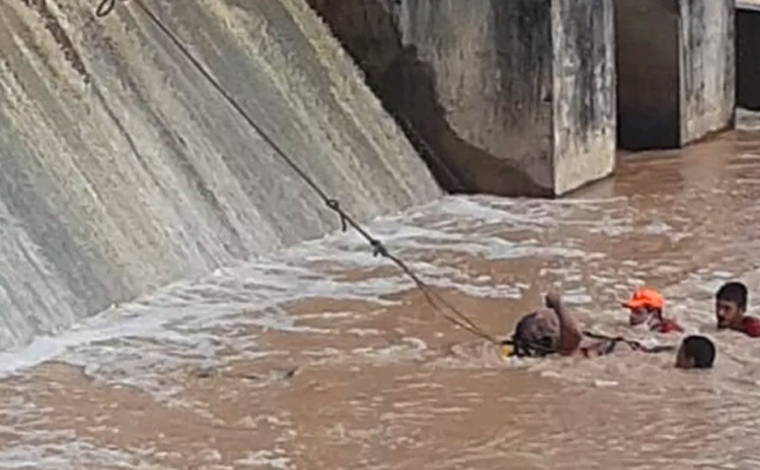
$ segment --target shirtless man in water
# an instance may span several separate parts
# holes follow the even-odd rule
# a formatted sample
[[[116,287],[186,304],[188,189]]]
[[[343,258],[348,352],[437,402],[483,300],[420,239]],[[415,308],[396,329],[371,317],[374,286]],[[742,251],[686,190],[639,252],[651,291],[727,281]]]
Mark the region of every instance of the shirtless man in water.
[[[742,282],[728,282],[720,287],[715,295],[715,311],[718,329],[728,329],[741,332],[750,337],[760,337],[760,319],[752,316],[746,315],[746,311],[748,302],[748,289]]]
[[[511,342],[514,348],[514,356],[543,356],[554,353],[566,356],[577,355],[592,357],[609,354],[615,351],[618,345],[622,345],[633,351],[651,353],[676,350],[675,346],[662,346],[649,348],[638,342],[619,337],[608,337],[581,331],[572,315],[563,303],[559,295],[550,292],[545,298],[546,309],[539,310],[523,317],[517,324]],[[701,336],[690,336],[683,341],[676,356],[676,366],[680,368],[711,368],[715,357],[715,348],[710,340]]]

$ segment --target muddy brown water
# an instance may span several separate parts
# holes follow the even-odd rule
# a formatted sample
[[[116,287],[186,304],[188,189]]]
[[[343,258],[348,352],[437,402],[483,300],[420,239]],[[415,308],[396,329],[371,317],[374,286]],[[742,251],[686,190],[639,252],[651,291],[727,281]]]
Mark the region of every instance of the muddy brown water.
[[[539,306],[547,289],[560,289],[584,327],[664,343],[677,343],[680,338],[629,330],[619,303],[639,284],[657,287],[666,295],[666,309],[692,332],[700,331],[716,341],[719,356],[713,371],[687,372],[674,370],[672,355],[619,354],[596,359],[504,360],[493,347],[442,320],[399,272],[382,259],[372,258],[355,234],[339,234],[216,273],[207,279],[178,284],[127,305],[118,306],[63,333],[1,356],[6,377],[0,382],[0,468],[113,469],[565,469],[588,468],[756,469],[760,397],[760,341],[713,328],[713,291],[726,280],[742,279],[755,294],[760,288],[760,133],[733,132],[683,150],[622,156],[616,176],[556,202],[458,196],[374,223],[370,228],[444,296],[490,332],[506,336],[519,315]],[[759,312],[750,294],[750,312]]]

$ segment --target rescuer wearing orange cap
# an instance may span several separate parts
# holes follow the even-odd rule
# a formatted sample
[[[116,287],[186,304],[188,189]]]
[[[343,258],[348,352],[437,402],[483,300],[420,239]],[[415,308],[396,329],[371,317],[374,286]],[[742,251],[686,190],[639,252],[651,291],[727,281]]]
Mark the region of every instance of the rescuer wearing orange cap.
[[[646,353],[656,353],[670,351],[676,351],[675,367],[684,369],[701,368],[712,369],[716,354],[715,344],[708,338],[700,335],[690,335],[683,339],[679,347],[672,345],[649,346],[639,341],[627,339],[621,336],[609,336],[581,330],[559,295],[555,293],[550,293],[545,296],[545,309],[538,310],[523,316],[516,325],[511,339],[502,342],[503,347],[502,353],[506,356],[529,357],[539,357],[557,354],[566,356],[577,355],[584,357],[595,357],[613,353],[619,344],[625,346],[630,350]],[[651,323],[660,331],[672,331],[681,329],[675,322],[662,319],[662,297],[651,289],[638,289],[625,306],[632,309],[631,324]],[[655,326],[664,324],[669,326]]]
[[[631,297],[623,303],[623,307],[630,309],[629,322],[631,326],[635,326],[645,324],[650,331],[655,331],[660,333],[683,332],[683,328],[674,320],[664,318],[663,314],[664,306],[664,300],[660,293],[650,288],[642,287],[635,290]]]

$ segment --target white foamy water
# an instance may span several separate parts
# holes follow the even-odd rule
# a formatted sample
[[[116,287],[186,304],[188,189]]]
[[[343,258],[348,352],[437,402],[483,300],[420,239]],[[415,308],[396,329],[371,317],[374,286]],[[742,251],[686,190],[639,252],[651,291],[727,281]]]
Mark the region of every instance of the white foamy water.
[[[560,290],[584,327],[611,334],[622,334],[654,343],[677,343],[679,336],[661,337],[628,329],[619,303],[638,285],[655,283],[666,297],[668,315],[677,317],[689,332],[701,331],[719,342],[718,366],[710,376],[695,375],[673,382],[672,355],[664,354],[645,359],[633,354],[582,362],[571,360],[504,360],[479,339],[452,345],[447,356],[430,344],[453,334],[450,324],[420,317],[398,296],[414,286],[390,261],[373,255],[363,239],[353,232],[339,233],[214,273],[207,278],[174,284],[151,295],[112,308],[56,336],[36,338],[30,345],[0,354],[0,371],[7,377],[20,374],[45,361],[54,360],[77,366],[98,385],[134,387],[169,407],[188,410],[214,423],[217,418],[203,403],[185,397],[187,375],[176,371],[209,369],[222,371],[233,362],[267,363],[267,369],[251,387],[287,386],[288,368],[361,371],[365,367],[406,367],[417,364],[421,375],[442,370],[491,382],[496,374],[522,370],[582,390],[627,395],[633,409],[649,407],[642,389],[682,397],[686,389],[694,399],[708,400],[717,394],[752,397],[760,380],[755,364],[760,344],[731,332],[714,332],[711,297],[720,283],[739,277],[753,289],[760,287],[760,263],[753,262],[760,249],[753,232],[739,223],[740,219],[704,221],[698,212],[688,213],[695,200],[665,193],[650,195],[648,202],[629,195],[553,201],[453,196],[398,216],[379,219],[367,227],[430,285],[459,292],[473,302],[493,302],[504,307],[504,321],[484,320],[495,334],[506,335],[518,314],[541,305],[541,294],[552,288]],[[18,398],[0,404],[0,417],[17,424],[6,427],[16,445],[0,450],[0,468],[23,468],[32,461],[37,468],[165,468],[151,465],[159,450],[98,448],[72,434],[45,439],[34,430],[52,411],[38,410],[24,399],[22,387]],[[462,392],[465,402],[439,403],[435,383],[421,378],[403,391],[417,397],[394,404],[398,422],[433,423],[445,416],[466,415],[487,400],[478,391]],[[299,468],[293,449],[259,447],[225,465],[212,447],[200,459],[208,459],[206,468]],[[335,431],[330,439],[393,446],[421,439],[376,429]],[[505,450],[502,438],[480,447],[474,445],[444,466],[473,465],[489,452],[529,463],[534,457]],[[308,306],[320,299],[363,302],[373,307],[358,313],[344,307]],[[283,431],[283,443],[300,439],[286,413],[271,418]],[[408,315],[387,326],[373,325],[371,320],[395,309]],[[706,460],[697,453],[690,464],[729,469],[721,459]],[[606,452],[603,444],[587,449],[589,462]],[[368,324],[360,327],[345,324],[363,315]],[[354,410],[373,410],[375,406],[357,403]],[[367,461],[364,468],[385,468],[381,463]],[[301,303],[298,314],[291,313],[293,302]],[[252,427],[262,410],[252,410]],[[286,345],[271,338],[291,338]],[[282,368],[270,367],[281,360]]]
[[[257,350],[255,337],[233,338],[208,332],[212,329],[230,329],[243,325],[275,330],[299,332],[291,318],[277,307],[287,302],[314,297],[366,300],[382,305],[395,304],[383,297],[413,288],[413,282],[398,270],[392,275],[362,280],[341,280],[346,270],[396,267],[388,259],[373,256],[364,239],[353,231],[298,245],[269,258],[261,257],[240,266],[219,270],[208,278],[171,285],[151,295],[111,309],[84,321],[55,337],[40,337],[27,346],[0,354],[0,371],[7,375],[51,359],[63,360],[86,367],[91,372],[115,365],[135,368],[124,371],[129,378],[139,372],[160,374],[162,368],[175,368],[186,362],[214,361],[218,351],[229,348],[239,354],[253,358],[270,352]],[[487,275],[473,279],[454,264],[425,261],[427,253],[453,253],[489,260],[550,259],[591,260],[605,255],[576,248],[572,240],[549,243],[540,241],[541,235],[564,226],[579,227],[590,232],[623,234],[631,230],[629,217],[625,216],[625,199],[565,202],[508,201],[486,198],[450,198],[399,217],[385,218],[370,226],[374,235],[383,241],[388,248],[408,260],[410,267],[430,285],[460,289],[469,295],[493,298],[520,298],[529,284],[495,285]],[[588,303],[589,297],[580,291],[567,294],[569,303]],[[511,232],[535,236],[513,242],[506,237]],[[585,219],[572,217],[573,210],[584,214]],[[595,220],[595,214],[607,212],[603,220]]]
[[[318,241],[301,244],[270,258],[262,257],[240,266],[219,270],[206,279],[171,285],[151,295],[111,309],[76,325],[58,336],[37,338],[30,345],[0,354],[0,371],[6,374],[55,358],[69,360],[86,366],[88,354],[104,357],[111,353],[123,354],[129,349],[128,338],[159,339],[162,351],[172,345],[186,353],[174,356],[168,351],[155,360],[170,366],[173,358],[182,361],[180,356],[212,358],[217,347],[232,347],[241,352],[255,350],[255,341],[251,339],[213,346],[212,338],[198,331],[235,325],[254,325],[271,329],[294,331],[292,321],[275,307],[286,302],[311,297],[370,300],[384,306],[394,303],[381,297],[413,288],[413,282],[399,271],[395,275],[364,280],[341,281],[342,272],[334,273],[312,263],[324,262],[343,270],[362,268],[396,267],[389,260],[373,256],[363,238],[352,231],[330,236]],[[510,202],[495,200],[483,204],[473,200],[452,198],[440,203],[417,210],[403,217],[387,218],[371,226],[374,235],[383,240],[387,247],[410,261],[410,267],[432,285],[458,288],[471,295],[509,298],[520,297],[525,284],[511,285],[494,285],[486,278],[472,279],[456,267],[414,260],[425,257],[426,252],[451,252],[492,260],[531,258],[593,258],[595,254],[567,246],[542,244],[537,238],[511,242],[490,231],[503,233],[528,231],[538,235],[562,223],[552,217],[569,207],[567,203]],[[605,201],[577,202],[572,205],[593,210],[598,206],[613,205],[616,200]],[[120,347],[97,345],[114,340],[125,341]],[[589,230],[603,226],[606,222],[588,221]],[[517,216],[515,209],[527,211],[528,215]],[[567,224],[578,225],[584,221],[574,220]],[[147,360],[141,344],[139,353]],[[435,223],[424,224],[430,217]]]

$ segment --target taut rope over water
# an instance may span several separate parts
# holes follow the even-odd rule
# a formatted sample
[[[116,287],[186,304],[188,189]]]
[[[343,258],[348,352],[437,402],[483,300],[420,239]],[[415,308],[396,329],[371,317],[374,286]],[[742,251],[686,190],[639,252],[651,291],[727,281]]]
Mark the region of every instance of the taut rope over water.
[[[347,230],[348,226],[352,227],[363,236],[372,248],[374,257],[380,255],[392,261],[405,273],[409,276],[424,295],[428,303],[447,320],[477,336],[498,345],[500,342],[485,332],[464,314],[453,306],[421,280],[402,260],[390,253],[380,240],[373,237],[362,227],[340,206],[339,201],[328,196],[326,192],[277,145],[271,138],[209,73],[172,31],[168,29],[162,21],[139,0],[131,0],[158,28],[162,30],[195,67],[218,91],[225,99],[262,138],[269,144],[288,166],[298,174],[304,182],[314,190],[328,207],[339,215],[343,231]],[[96,9],[95,14],[100,18],[107,16],[115,9],[116,0],[103,0]],[[453,313],[453,316],[440,307],[441,305]]]

